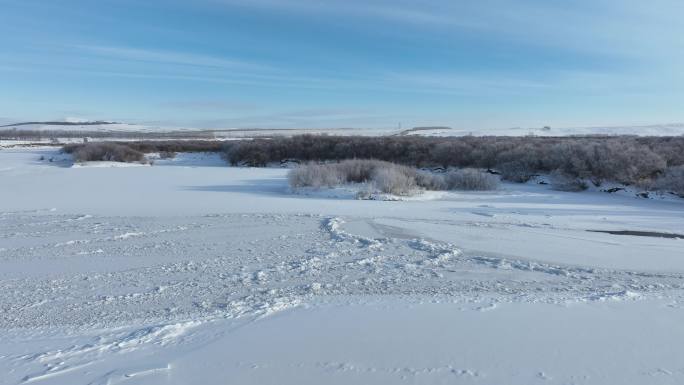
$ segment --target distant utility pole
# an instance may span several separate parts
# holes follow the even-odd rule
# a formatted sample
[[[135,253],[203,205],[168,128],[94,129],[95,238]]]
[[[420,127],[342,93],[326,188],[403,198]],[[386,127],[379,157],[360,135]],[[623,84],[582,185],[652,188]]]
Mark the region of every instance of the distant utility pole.
[[[400,121],[398,124],[398,129],[401,130],[402,129],[402,125]]]

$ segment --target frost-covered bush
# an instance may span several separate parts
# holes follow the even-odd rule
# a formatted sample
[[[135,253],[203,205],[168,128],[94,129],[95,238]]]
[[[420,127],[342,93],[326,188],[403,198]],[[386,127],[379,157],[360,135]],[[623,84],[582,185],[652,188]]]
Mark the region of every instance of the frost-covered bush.
[[[420,171],[416,173],[415,178],[416,184],[420,187],[429,190],[438,191],[443,190],[447,190],[448,186],[445,180],[444,174],[437,174],[425,171]]]
[[[291,170],[288,174],[289,185],[294,188],[307,187],[321,188],[322,187],[331,187],[339,185],[343,183],[344,179],[337,168],[330,165],[323,165],[310,162],[310,163],[303,165]]]
[[[376,170],[381,169],[399,168],[400,166],[386,162],[374,160],[352,159],[329,165],[329,167],[335,168],[343,177],[346,182],[351,183],[363,183],[373,179],[373,175]]]
[[[417,191],[417,185],[414,175],[404,172],[401,167],[380,167],[375,169],[371,177],[372,182],[374,187],[384,193],[403,196],[411,195]]]
[[[444,177],[446,186],[448,190],[462,190],[481,191],[494,190],[498,188],[499,182],[498,178],[494,175],[490,174],[474,169],[466,168],[447,172]]]
[[[372,199],[373,195],[375,191],[373,187],[369,184],[364,184],[357,192],[355,198],[361,200],[367,200]]]
[[[415,191],[417,186],[415,179],[417,171],[409,167],[394,164],[387,162],[372,160],[347,160],[337,163],[319,164],[311,162],[291,170],[288,175],[290,186],[294,188],[305,187],[319,188],[324,187],[332,187],[348,183],[365,183],[372,186],[380,192],[398,195],[408,195]]]
[[[144,159],[144,154],[125,145],[107,142],[100,143],[91,143],[67,146],[63,147],[63,151],[72,155],[75,161],[81,162],[88,161],[103,161],[126,162],[142,162]]]
[[[498,180],[496,176],[473,169],[454,170],[443,174],[437,174],[387,162],[374,160],[348,160],[337,163],[331,163],[321,164],[310,162],[290,171],[288,175],[290,186],[294,188],[307,187],[319,188],[324,187],[332,187],[350,183],[364,184],[359,196],[371,196],[373,192],[379,192],[401,196],[411,195],[423,189],[434,190],[490,190],[498,188]]]

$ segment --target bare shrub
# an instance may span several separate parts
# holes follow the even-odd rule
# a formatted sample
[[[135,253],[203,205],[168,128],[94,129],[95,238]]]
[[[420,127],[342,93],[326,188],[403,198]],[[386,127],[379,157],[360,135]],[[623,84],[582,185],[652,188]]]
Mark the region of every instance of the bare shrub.
[[[474,169],[467,168],[458,170],[450,171],[444,177],[447,189],[452,190],[462,190],[479,191],[494,190],[498,188],[499,181],[497,176]]]
[[[601,177],[607,180],[613,180],[627,184],[637,184],[656,176],[666,168],[666,162],[658,155],[646,146],[632,143],[625,140],[612,140],[604,142],[597,146],[597,151],[595,151],[595,158],[592,164],[592,175]]]
[[[530,179],[533,174],[548,167],[548,160],[550,150],[548,146],[541,146],[533,141],[525,141],[527,142],[517,143],[513,148],[508,148],[507,143],[504,142],[501,147],[496,149],[495,159],[496,167],[501,171],[503,179],[519,182],[525,182]]]
[[[554,145],[552,154],[549,160],[549,169],[553,171],[557,170],[566,175],[571,175],[575,177],[586,178],[592,176],[592,166],[594,155],[597,151],[594,143],[565,142]],[[601,178],[598,175],[594,178]]]
[[[119,142],[115,141],[97,142],[92,142],[80,144],[68,144],[61,149],[65,152],[72,153],[83,147],[87,147],[91,149],[96,148],[92,146],[103,146],[110,149],[112,145],[125,147],[131,150],[141,153],[160,153],[160,157],[163,153],[172,154],[182,152],[220,152],[223,148],[224,144],[220,141],[210,140],[149,140],[145,141],[131,141]]]
[[[567,174],[561,171],[554,171],[551,175],[551,184],[554,189],[560,191],[577,192],[586,190],[588,187],[587,183],[582,179],[578,177]]]
[[[159,153],[159,157],[162,159],[172,159],[176,157],[177,153],[172,151],[162,151]]]
[[[647,146],[631,139],[619,138],[588,142],[584,141],[566,142],[555,146],[554,151],[553,169],[557,169],[568,176],[586,179],[590,179],[598,186],[605,180],[611,180],[626,184],[638,184],[653,178],[665,169],[667,162]]]
[[[126,162],[142,162],[144,159],[144,154],[129,147],[121,144],[106,142],[100,143],[91,143],[75,145],[69,145],[64,147],[63,151],[72,154],[75,161],[81,162],[88,161],[103,161]]]
[[[684,197],[684,166],[675,166],[667,169],[663,175],[656,179],[652,187],[659,190],[673,193],[681,197]]]
[[[133,149],[144,153],[163,152],[173,152],[177,153],[182,152],[218,152],[222,150],[224,142],[213,140],[165,140],[151,141],[124,142],[118,142],[118,143],[127,145]]]
[[[644,139],[640,138],[640,142],[644,145],[648,146],[651,150],[667,161],[668,167],[671,167],[684,165],[684,136],[677,137],[666,137],[648,138]]]
[[[532,173],[533,169],[528,168],[524,163],[520,161],[514,160],[502,164],[497,167],[503,179],[506,180],[518,183],[524,183],[528,181],[533,177]]]

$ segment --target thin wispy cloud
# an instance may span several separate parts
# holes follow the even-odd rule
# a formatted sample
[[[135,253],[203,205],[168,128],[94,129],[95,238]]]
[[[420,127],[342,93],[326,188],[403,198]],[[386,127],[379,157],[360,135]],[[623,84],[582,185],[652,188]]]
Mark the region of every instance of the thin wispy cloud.
[[[598,85],[615,76],[608,73],[566,72],[547,75],[545,80],[518,78],[505,73],[485,73],[466,75],[455,73],[400,72],[396,71],[375,73],[368,77],[343,77],[307,78],[285,73],[267,76],[258,74],[235,73],[204,75],[200,73],[179,71],[137,72],[103,71],[87,69],[65,69],[53,68],[47,69],[14,67],[6,68],[0,67],[0,71],[44,72],[58,74],[78,74],[82,76],[139,79],[153,79],[239,85],[265,88],[344,91],[351,92],[365,92],[369,91],[449,95],[475,95],[487,91],[508,94],[522,94],[553,89],[561,89],[569,84],[578,89],[595,90]],[[213,102],[180,102],[176,105],[164,104],[165,107],[180,107],[208,109],[228,109],[240,107],[229,103]]]
[[[154,63],[216,68],[235,69],[269,70],[273,68],[266,65],[225,58],[217,56],[197,54],[179,51],[170,51],[125,47],[109,46],[87,45],[76,45],[72,47],[80,53],[105,57],[114,59]]]
[[[259,108],[255,104],[242,102],[215,100],[179,100],[160,103],[160,107],[164,108],[175,109],[198,110],[232,111],[247,111]]]
[[[497,37],[510,42],[595,53],[634,55],[643,54],[643,50],[678,55],[672,47],[684,48],[684,39],[680,38],[684,28],[677,20],[684,12],[684,2],[676,0],[656,0],[649,2],[614,0],[598,0],[572,3],[537,0],[522,0],[512,4],[506,0],[483,0],[474,2],[429,0],[420,2],[400,0],[393,1],[377,0],[322,1],[312,0],[214,0],[213,2],[228,6],[258,9],[263,11],[325,17],[327,22],[343,24],[355,19],[392,22],[411,27],[408,33],[415,34],[417,30],[433,30],[462,31],[481,34],[480,38]],[[386,33],[407,33],[399,28]]]

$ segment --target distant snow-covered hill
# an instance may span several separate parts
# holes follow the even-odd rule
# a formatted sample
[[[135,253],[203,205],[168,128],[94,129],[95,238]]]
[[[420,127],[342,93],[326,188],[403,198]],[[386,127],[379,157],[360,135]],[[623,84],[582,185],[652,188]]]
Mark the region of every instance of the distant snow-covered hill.
[[[2,125],[0,129],[8,129],[44,131],[132,131],[146,131],[150,129],[145,126],[108,121],[63,120],[65,121],[36,121],[24,122]]]
[[[500,136],[524,136],[528,135],[543,136],[559,136],[614,135],[661,136],[677,136],[684,135],[684,123],[679,123],[675,124],[669,124],[638,126],[604,126],[582,127],[567,127],[557,128],[553,127],[533,128],[523,128],[483,129],[475,130],[444,127],[430,129],[410,130],[406,130],[398,134],[407,135],[434,136],[441,136],[445,137],[471,135],[479,136],[483,135]]]

